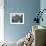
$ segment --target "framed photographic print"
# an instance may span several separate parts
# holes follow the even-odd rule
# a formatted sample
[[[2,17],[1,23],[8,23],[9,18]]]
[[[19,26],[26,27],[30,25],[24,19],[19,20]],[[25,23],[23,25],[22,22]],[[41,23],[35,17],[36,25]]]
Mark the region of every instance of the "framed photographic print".
[[[10,24],[24,24],[24,13],[10,13]]]

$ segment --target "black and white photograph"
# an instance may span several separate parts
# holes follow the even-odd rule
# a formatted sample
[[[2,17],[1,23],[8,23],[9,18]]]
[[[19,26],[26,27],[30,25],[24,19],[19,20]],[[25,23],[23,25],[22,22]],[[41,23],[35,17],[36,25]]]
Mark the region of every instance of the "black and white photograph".
[[[24,13],[10,13],[10,24],[24,24]]]

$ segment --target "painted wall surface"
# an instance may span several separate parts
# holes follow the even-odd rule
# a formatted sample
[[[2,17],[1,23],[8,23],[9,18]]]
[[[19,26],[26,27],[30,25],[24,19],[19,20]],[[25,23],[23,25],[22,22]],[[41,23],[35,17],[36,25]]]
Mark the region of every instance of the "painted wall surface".
[[[31,32],[32,26],[32,22],[35,16],[36,17],[38,15],[34,14],[39,11],[40,7],[40,0],[4,0],[4,32],[5,38],[4,36],[5,40],[10,41],[17,41],[21,38],[23,38],[30,30]],[[16,12],[20,13],[24,13],[24,24],[13,24],[15,25],[11,24],[10,23],[10,17],[9,13],[11,13],[11,12],[15,13],[13,12],[17,13]]]
[[[3,6],[4,8],[4,4],[3,0],[0,0],[0,42],[4,41],[4,9]],[[0,46],[1,46],[1,45],[0,44]]]
[[[43,21],[44,22],[40,21],[40,25],[45,26],[46,28],[46,10],[43,12],[42,18],[43,16]],[[46,0],[40,0],[40,7],[41,11],[44,9],[46,9],[46,4]]]

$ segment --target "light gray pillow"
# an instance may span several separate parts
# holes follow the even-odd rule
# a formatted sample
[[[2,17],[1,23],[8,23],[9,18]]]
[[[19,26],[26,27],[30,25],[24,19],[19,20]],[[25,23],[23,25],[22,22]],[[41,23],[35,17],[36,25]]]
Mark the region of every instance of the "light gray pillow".
[[[21,39],[17,42],[17,46],[23,46],[25,38],[25,37]]]

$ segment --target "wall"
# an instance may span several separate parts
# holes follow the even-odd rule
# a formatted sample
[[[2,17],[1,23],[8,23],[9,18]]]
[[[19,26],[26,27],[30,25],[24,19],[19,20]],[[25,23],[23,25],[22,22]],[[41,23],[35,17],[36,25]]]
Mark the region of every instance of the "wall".
[[[44,9],[46,9],[46,0],[40,0],[40,7],[41,11]],[[44,11],[42,17],[43,17],[43,21],[44,22],[40,21],[40,25],[45,26],[46,28],[46,11]]]
[[[37,16],[35,13],[39,11],[40,7],[40,0],[4,0],[4,30],[5,40],[10,41],[17,41],[21,38],[25,36],[30,30],[31,32],[32,24],[32,20],[35,19],[33,18]],[[19,24],[21,25],[17,24],[19,25],[14,24],[16,25],[10,24],[10,17],[9,13],[12,13],[10,12],[15,12],[16,13],[17,12],[24,13],[24,24]]]
[[[4,2],[3,1],[5,0],[0,0],[0,42],[4,41],[4,7],[3,9],[4,5]]]

